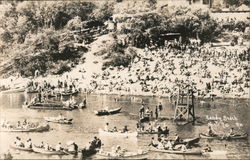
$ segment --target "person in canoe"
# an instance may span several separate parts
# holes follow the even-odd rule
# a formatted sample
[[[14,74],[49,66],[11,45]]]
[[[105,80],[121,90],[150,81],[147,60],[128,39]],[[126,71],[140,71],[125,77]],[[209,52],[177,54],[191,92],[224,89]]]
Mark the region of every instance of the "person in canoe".
[[[210,136],[216,136],[216,135],[213,131],[210,125],[208,128],[208,133],[206,133]]]
[[[18,137],[16,137],[16,139],[14,143],[17,147],[24,147],[24,143],[20,140],[22,139]]]
[[[25,144],[25,148],[32,148],[32,143],[31,139],[28,139],[26,143]]]
[[[174,140],[174,144],[176,144],[180,143],[180,138],[178,134],[176,132]]]
[[[149,123],[147,129],[148,132],[153,132],[153,127],[151,123]]]
[[[63,149],[62,144],[61,146],[61,142],[59,142],[56,146],[56,148],[55,146],[56,151],[62,151]]]
[[[158,144],[155,140],[153,136],[151,139],[150,145],[149,143],[148,147],[149,146],[157,147],[158,145]]]

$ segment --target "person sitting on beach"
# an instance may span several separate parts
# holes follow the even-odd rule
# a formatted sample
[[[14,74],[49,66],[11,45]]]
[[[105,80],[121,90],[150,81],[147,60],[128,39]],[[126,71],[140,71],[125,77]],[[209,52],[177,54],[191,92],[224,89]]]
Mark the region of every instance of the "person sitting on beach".
[[[118,132],[117,127],[115,126],[112,131],[114,132]]]
[[[169,130],[167,126],[166,125],[162,132],[163,133],[166,135],[169,135]]]
[[[123,131],[122,129],[122,133],[128,132],[129,131],[127,127],[128,126],[124,126]]]
[[[97,138],[96,142],[96,146],[97,148],[101,148],[102,144],[101,140],[98,138]]]
[[[17,128],[21,128],[21,124],[19,120],[17,123]]]
[[[212,152],[212,151],[211,147],[207,144],[205,148],[203,150],[206,152]]]
[[[158,146],[158,144],[154,139],[154,137],[152,137],[150,144],[147,146],[151,146],[156,147]]]
[[[60,151],[64,149],[63,148],[61,144],[61,142],[59,142],[56,146],[56,148],[55,146],[56,151]]]
[[[181,151],[183,151],[183,152],[187,151],[187,149],[186,145],[182,144],[181,147]]]
[[[26,118],[23,122],[24,127],[27,123],[27,119]]]
[[[107,124],[104,126],[104,131],[107,131],[108,133],[109,129],[109,123],[105,123]]]

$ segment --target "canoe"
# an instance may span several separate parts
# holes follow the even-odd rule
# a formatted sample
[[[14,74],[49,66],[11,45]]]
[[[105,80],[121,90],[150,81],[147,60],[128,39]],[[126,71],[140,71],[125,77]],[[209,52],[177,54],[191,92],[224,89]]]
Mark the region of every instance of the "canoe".
[[[143,117],[139,119],[140,123],[149,122],[150,121],[150,117],[148,116],[144,116],[146,117]]]
[[[74,91],[76,92],[66,92],[51,94],[47,96],[50,98],[54,97],[67,96],[74,96],[78,94],[78,91]]]
[[[39,132],[48,131],[50,127],[47,123],[46,125],[44,125],[32,128],[25,129],[23,128],[3,128],[3,126],[0,130],[0,131],[5,132]]]
[[[74,108],[65,107],[64,105],[60,103],[61,104],[55,103],[37,103],[30,105],[25,108],[36,109],[52,110],[73,110]]]
[[[99,148],[95,148],[97,149],[88,149],[90,150],[82,149],[81,151],[82,155],[81,153],[81,159],[85,159],[85,158],[95,154],[99,151]]]
[[[118,132],[108,132],[101,129],[99,129],[99,133],[100,135],[109,136],[114,136],[129,137],[137,137],[138,133],[136,132],[124,132],[126,133]]]
[[[19,147],[13,144],[14,145],[10,145],[11,148],[18,150],[26,151],[31,152],[33,152],[33,149],[31,148]]]
[[[200,155],[202,154],[202,150],[200,149],[189,149],[185,151],[175,150],[168,150],[158,149],[154,147],[151,147],[150,150],[152,151],[166,153],[173,154],[177,154],[192,155]]]
[[[132,158],[143,155],[145,155],[149,152],[141,151],[143,152],[125,152],[124,154],[120,155],[116,155],[111,152],[99,151],[101,152],[96,153],[100,156],[105,157],[112,159],[123,159]]]
[[[163,131],[164,132],[160,132],[152,131],[153,132],[145,131],[138,131],[138,134],[168,134],[166,133]]]
[[[65,119],[59,119],[56,117],[44,117],[44,119],[48,122],[58,123],[63,124],[72,124],[72,120],[74,119],[63,118]]]
[[[37,153],[49,155],[66,155],[67,153],[63,151],[54,151],[46,150],[43,148],[38,147],[34,145],[33,147],[33,151]]]
[[[239,139],[245,139],[249,136],[248,135],[246,132],[245,134],[232,136],[226,137],[223,135],[210,136],[206,134],[202,133],[200,133],[200,138],[209,139],[217,139],[224,140]]]
[[[10,89],[2,91],[0,92],[3,93],[11,93],[24,92],[25,90],[25,88],[16,88],[14,89]]]
[[[94,111],[96,115],[100,116],[105,115],[110,115],[118,113],[121,111],[122,107],[118,108],[110,110],[104,110]]]

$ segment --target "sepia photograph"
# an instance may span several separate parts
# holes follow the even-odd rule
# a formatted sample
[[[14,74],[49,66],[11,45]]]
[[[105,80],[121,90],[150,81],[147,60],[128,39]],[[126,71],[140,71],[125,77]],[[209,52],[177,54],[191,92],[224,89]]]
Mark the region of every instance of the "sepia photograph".
[[[24,159],[35,160],[52,160],[63,159],[72,160],[95,159],[196,159],[200,160],[219,159],[235,160],[240,159],[250,159],[250,89],[250,0],[0,0],[0,160],[20,160]]]

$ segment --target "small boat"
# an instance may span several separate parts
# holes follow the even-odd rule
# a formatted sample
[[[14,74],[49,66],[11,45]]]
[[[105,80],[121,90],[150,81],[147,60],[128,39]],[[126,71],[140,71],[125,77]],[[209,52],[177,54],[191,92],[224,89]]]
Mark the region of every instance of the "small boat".
[[[43,125],[31,128],[26,128],[28,129],[22,128],[6,128],[2,127],[0,130],[0,131],[5,132],[41,132],[48,131],[50,127],[47,123],[46,125]]]
[[[122,107],[118,108],[110,110],[104,110],[94,111],[96,115],[100,116],[105,115],[110,115],[118,113],[121,111]]]
[[[138,156],[146,155],[148,152],[144,151],[132,152],[127,152],[127,151],[121,154],[115,154],[111,152],[101,151],[97,153],[99,156],[106,157],[110,159],[121,159],[134,158]]]
[[[20,147],[13,144],[14,145],[10,145],[11,148],[18,150],[26,151],[31,152],[33,152],[33,149],[31,148]]]
[[[74,96],[78,94],[80,92],[76,91],[74,92],[65,92],[52,94],[48,95],[49,98],[56,97],[65,96],[63,97],[70,96]]]
[[[63,151],[58,151],[50,150],[46,150],[43,148],[38,147],[34,145],[33,147],[33,151],[37,153],[48,155],[66,155],[67,153]]]
[[[245,133],[241,135],[230,136],[220,135],[210,136],[206,134],[202,133],[200,133],[200,138],[209,139],[217,139],[224,140],[239,139],[245,139],[249,136],[247,135],[249,134]]]
[[[74,119],[62,118],[64,119],[58,119],[58,117],[44,117],[44,119],[48,122],[58,123],[63,124],[72,124],[72,120]]]
[[[192,155],[200,155],[202,154],[202,150],[200,149],[189,149],[185,151],[177,150],[166,150],[160,149],[153,147],[150,148],[151,151],[160,152],[172,154],[177,154]]]
[[[151,131],[138,131],[138,134],[168,134],[170,132],[166,132],[162,131],[162,132],[155,131],[149,132]]]
[[[26,108],[35,109],[51,110],[70,110],[70,111],[74,109],[75,108],[69,107],[67,107],[60,103],[36,103],[34,104],[33,104],[26,106]]]
[[[25,90],[25,88],[17,88],[13,89],[10,89],[1,91],[1,93],[13,93],[24,92]]]
[[[95,154],[99,151],[99,148],[94,148],[96,149],[82,149],[81,151],[82,155],[81,153],[81,159],[85,159],[87,157],[91,156]]]
[[[114,136],[129,137],[137,137],[138,133],[136,132],[123,132],[125,133],[121,132],[111,132],[105,131],[101,129],[99,129],[99,133],[100,135],[109,136]]]

